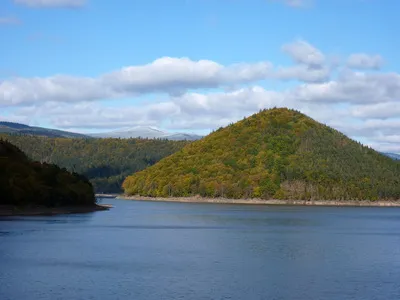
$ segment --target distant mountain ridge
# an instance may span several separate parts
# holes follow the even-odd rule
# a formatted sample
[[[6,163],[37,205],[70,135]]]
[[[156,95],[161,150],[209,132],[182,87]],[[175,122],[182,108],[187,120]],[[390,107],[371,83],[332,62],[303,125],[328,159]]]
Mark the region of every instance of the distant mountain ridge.
[[[381,153],[395,160],[400,160],[400,154],[390,153]]]
[[[14,134],[27,135],[42,136],[49,137],[78,138],[91,138],[90,136],[82,134],[65,131],[55,129],[51,129],[42,127],[31,126],[23,124],[5,121],[0,121],[0,133]]]
[[[96,138],[156,138],[172,140],[197,140],[203,137],[199,135],[190,133],[172,133],[165,131],[159,129],[154,127],[148,126],[138,126],[130,128],[122,129],[108,132],[100,133],[94,133],[89,135]]]
[[[31,126],[19,123],[4,121],[0,121],[0,133],[13,134],[25,135],[42,136],[54,138],[60,137],[67,138],[120,138],[124,139],[133,138],[145,138],[152,139],[156,138],[179,141],[180,140],[186,140],[191,141],[200,139],[204,136],[190,133],[172,133],[148,126],[140,126],[124,129],[101,133],[83,134],[41,127]]]

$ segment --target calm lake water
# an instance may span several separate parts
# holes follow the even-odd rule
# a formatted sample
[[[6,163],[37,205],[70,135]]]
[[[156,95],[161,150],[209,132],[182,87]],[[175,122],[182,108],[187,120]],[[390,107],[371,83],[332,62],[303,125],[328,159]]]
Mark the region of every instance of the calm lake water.
[[[137,300],[186,299],[333,299],[337,300],[354,299],[400,299],[400,208],[288,207],[144,202],[107,199],[103,201],[115,205],[111,211],[88,214],[36,217],[0,218],[0,299],[50,299],[133,299]]]

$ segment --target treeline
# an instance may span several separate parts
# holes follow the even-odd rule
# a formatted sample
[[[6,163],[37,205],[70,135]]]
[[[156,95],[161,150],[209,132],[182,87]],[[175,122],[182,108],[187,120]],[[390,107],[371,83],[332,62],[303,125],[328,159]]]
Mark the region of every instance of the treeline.
[[[0,137],[9,141],[17,146],[21,149],[32,159],[45,163],[51,163],[67,169],[67,170],[81,174],[87,177],[93,185],[96,192],[101,193],[118,193],[122,191],[121,186],[124,179],[131,174],[152,165],[161,159],[179,150],[190,142],[184,141],[171,141],[159,139],[117,139],[113,138],[103,139],[99,139],[50,138],[37,136],[23,135],[14,135],[0,134]]]
[[[293,110],[285,109],[262,110],[257,114],[236,123],[220,129],[199,141],[193,142],[174,154],[160,161],[156,165],[128,177],[123,184],[126,193],[133,195],[137,194],[148,196],[174,197],[200,195],[206,197],[283,199],[324,200],[361,200],[400,199],[400,163],[354,141],[337,131],[313,120],[305,115]]]
[[[72,173],[53,164],[36,162],[29,159],[22,151],[12,144],[4,140],[0,139],[0,205],[26,206],[39,205],[51,207],[85,205],[85,206],[94,205],[96,202],[92,185],[85,177],[76,173]]]

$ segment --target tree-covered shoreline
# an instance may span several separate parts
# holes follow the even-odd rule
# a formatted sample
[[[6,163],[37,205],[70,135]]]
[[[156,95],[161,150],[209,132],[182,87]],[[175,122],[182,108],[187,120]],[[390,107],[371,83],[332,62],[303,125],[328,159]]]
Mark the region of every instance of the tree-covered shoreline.
[[[43,163],[30,160],[19,148],[7,141],[0,139],[0,205],[6,206],[25,207],[43,206],[44,207],[59,207],[96,206],[96,199],[94,194],[93,187],[86,177],[77,173],[70,172],[53,164]]]

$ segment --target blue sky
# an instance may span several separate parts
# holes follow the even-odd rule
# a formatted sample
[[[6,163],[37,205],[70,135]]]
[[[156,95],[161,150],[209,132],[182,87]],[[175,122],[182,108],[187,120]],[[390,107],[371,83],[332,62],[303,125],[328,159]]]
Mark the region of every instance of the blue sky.
[[[398,51],[399,45],[396,28],[400,28],[400,2],[395,0],[160,0],[136,1],[132,0],[1,0],[0,5],[0,94],[0,119],[84,132],[104,131],[124,127],[151,125],[171,131],[187,131],[205,133],[255,112],[260,108],[275,106],[286,106],[296,108],[379,150],[400,152],[400,134],[397,129],[400,124],[400,63]]]

